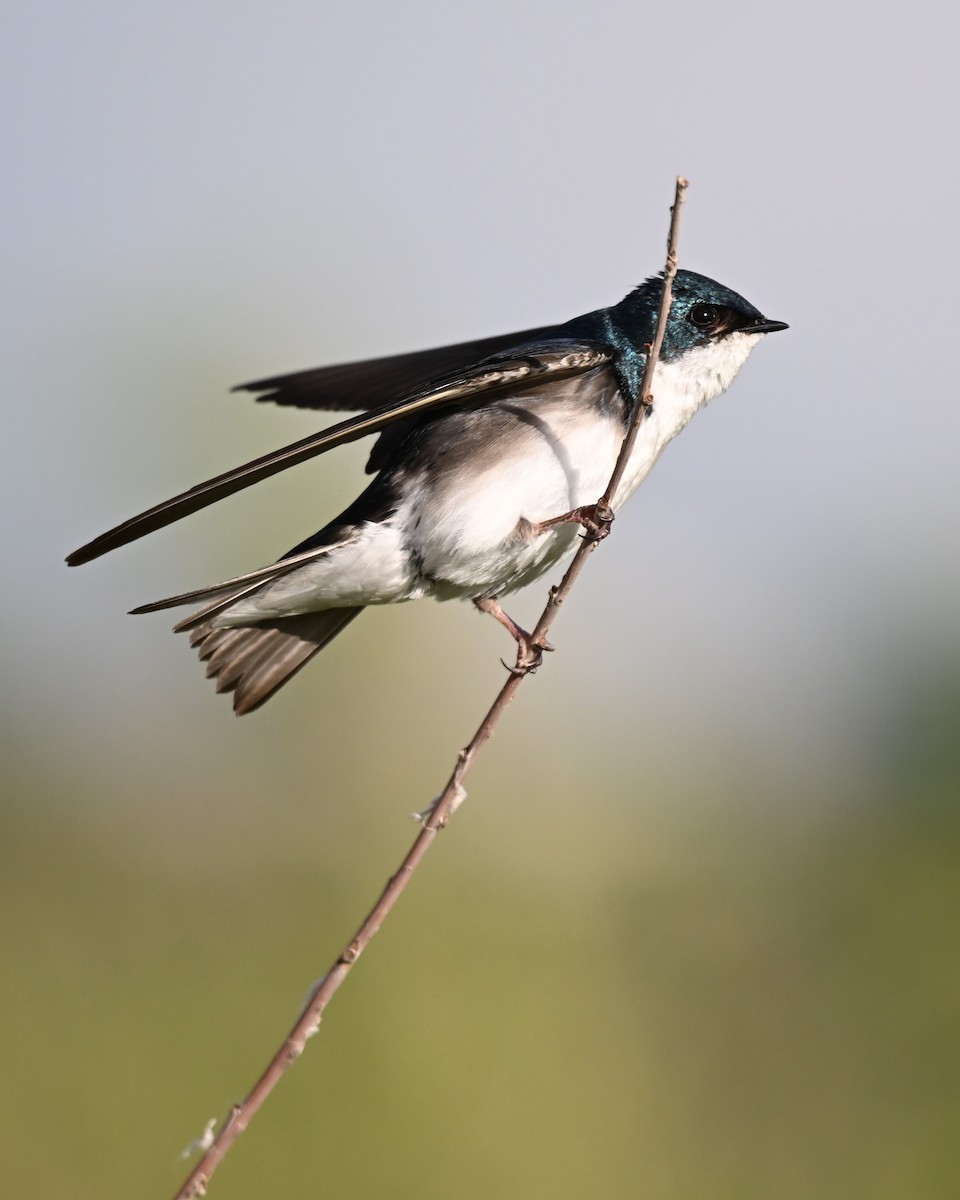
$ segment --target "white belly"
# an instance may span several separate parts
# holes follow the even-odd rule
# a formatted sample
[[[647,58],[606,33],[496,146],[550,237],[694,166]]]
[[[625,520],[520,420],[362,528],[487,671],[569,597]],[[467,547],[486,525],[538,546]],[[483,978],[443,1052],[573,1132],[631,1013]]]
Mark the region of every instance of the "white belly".
[[[599,387],[594,373],[552,388],[439,420],[403,468],[394,468],[399,504],[390,518],[360,524],[354,537],[242,599],[217,618],[216,624],[231,624],[334,607],[389,603],[431,595],[439,599],[498,595],[518,588],[536,579],[575,547],[580,527],[570,523],[538,534],[534,526],[599,499],[609,482],[624,436],[618,403],[598,404],[598,390],[613,389],[611,376]],[[702,406],[729,383],[758,336],[734,335],[721,371],[685,357],[682,367],[661,363],[654,380],[654,407],[643,419],[631,457],[612,504],[618,509],[640,485],[666,446]]]

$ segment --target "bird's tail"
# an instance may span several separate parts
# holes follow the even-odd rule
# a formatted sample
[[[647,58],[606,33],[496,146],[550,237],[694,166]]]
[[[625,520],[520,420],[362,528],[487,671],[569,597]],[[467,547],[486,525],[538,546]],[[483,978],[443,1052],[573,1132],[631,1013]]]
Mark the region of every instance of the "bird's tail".
[[[206,676],[215,680],[216,692],[234,692],[233,706],[237,715],[242,715],[259,707],[353,620],[363,608],[336,608],[264,621],[255,625],[225,628],[216,628],[209,619],[198,623],[191,617],[174,627],[177,632],[190,630],[190,644],[198,649],[200,659],[207,663]]]
[[[240,716],[259,707],[338,634],[363,610],[363,606],[325,609],[315,612],[265,619],[254,624],[226,627],[216,627],[215,618],[238,600],[308,561],[332,550],[333,544],[283,558],[274,564],[224,582],[134,608],[133,614],[149,613],[207,598],[208,603],[176,624],[173,631],[190,633],[190,644],[198,649],[201,661],[207,662],[207,677],[215,680],[217,692],[234,692],[234,711]]]

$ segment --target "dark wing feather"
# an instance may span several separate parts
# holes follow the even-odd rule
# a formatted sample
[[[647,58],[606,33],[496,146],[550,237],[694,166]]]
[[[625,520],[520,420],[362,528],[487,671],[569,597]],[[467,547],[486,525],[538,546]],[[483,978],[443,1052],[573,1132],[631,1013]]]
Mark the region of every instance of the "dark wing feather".
[[[396,421],[418,416],[444,406],[466,404],[511,391],[525,390],[542,382],[581,374],[613,359],[613,348],[580,340],[554,338],[544,342],[523,346],[514,354],[495,357],[459,375],[452,376],[384,408],[339,423],[200,484],[129,519],[70,554],[66,561],[70,566],[79,565],[163,527],[251,485],[331,449],[385,429]]]
[[[215,601],[211,606],[192,616],[207,616],[231,604],[238,599],[262,587],[265,583],[274,581],[293,570],[343,545],[349,538],[332,541],[302,553],[289,555],[272,564],[218,583],[141,605],[131,610],[129,615],[140,615],[180,606],[204,599]],[[176,629],[189,628],[189,624],[183,624]]]
[[[234,386],[233,392],[263,393],[256,396],[257,402],[271,402],[280,405],[331,411],[360,411],[386,406],[397,398],[418,391],[435,380],[459,373],[493,355],[524,344],[544,341],[556,327],[546,327],[507,334],[420,351],[343,364],[339,364],[256,380]]]

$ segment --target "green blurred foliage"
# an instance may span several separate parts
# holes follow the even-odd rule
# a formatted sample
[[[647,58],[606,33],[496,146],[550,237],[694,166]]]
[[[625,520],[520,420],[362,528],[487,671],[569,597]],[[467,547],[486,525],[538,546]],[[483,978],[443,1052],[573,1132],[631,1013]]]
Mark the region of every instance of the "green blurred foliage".
[[[225,1200],[268,1195],[608,1197],[950,1197],[960,1187],[960,970],[958,966],[960,673],[904,684],[884,724],[862,736],[877,773],[854,794],[792,795],[789,780],[701,778],[699,788],[636,772],[636,746],[589,741],[575,751],[583,769],[560,780],[550,766],[551,731],[538,733],[538,766],[524,749],[537,692],[517,705],[474,782],[472,795],[332,1005],[319,1034],[228,1158],[210,1188]],[[182,792],[144,773],[133,748],[116,763],[37,763],[36,748],[23,739],[4,751],[17,800],[1,815],[4,1194],[98,1199],[172,1194],[186,1168],[175,1153],[249,1086],[292,1020],[311,980],[327,967],[413,836],[395,796],[371,793],[370,758],[327,725],[335,753],[295,725],[247,794],[219,795],[187,755],[169,767]],[[421,754],[435,751],[429,732],[383,769],[417,776]],[[343,759],[328,787],[318,785],[318,761]]]

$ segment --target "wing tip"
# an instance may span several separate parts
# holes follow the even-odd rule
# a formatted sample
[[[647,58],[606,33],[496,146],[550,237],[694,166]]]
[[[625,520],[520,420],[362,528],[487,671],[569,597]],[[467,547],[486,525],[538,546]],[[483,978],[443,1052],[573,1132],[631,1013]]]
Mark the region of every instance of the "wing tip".
[[[274,400],[278,394],[277,378],[267,378],[259,380],[249,381],[231,386],[229,390],[230,394],[244,393],[253,394],[256,402],[260,402]]]
[[[76,567],[84,564],[99,556],[98,552],[92,549],[96,543],[90,543],[70,553],[65,557],[64,561],[68,567]]]

